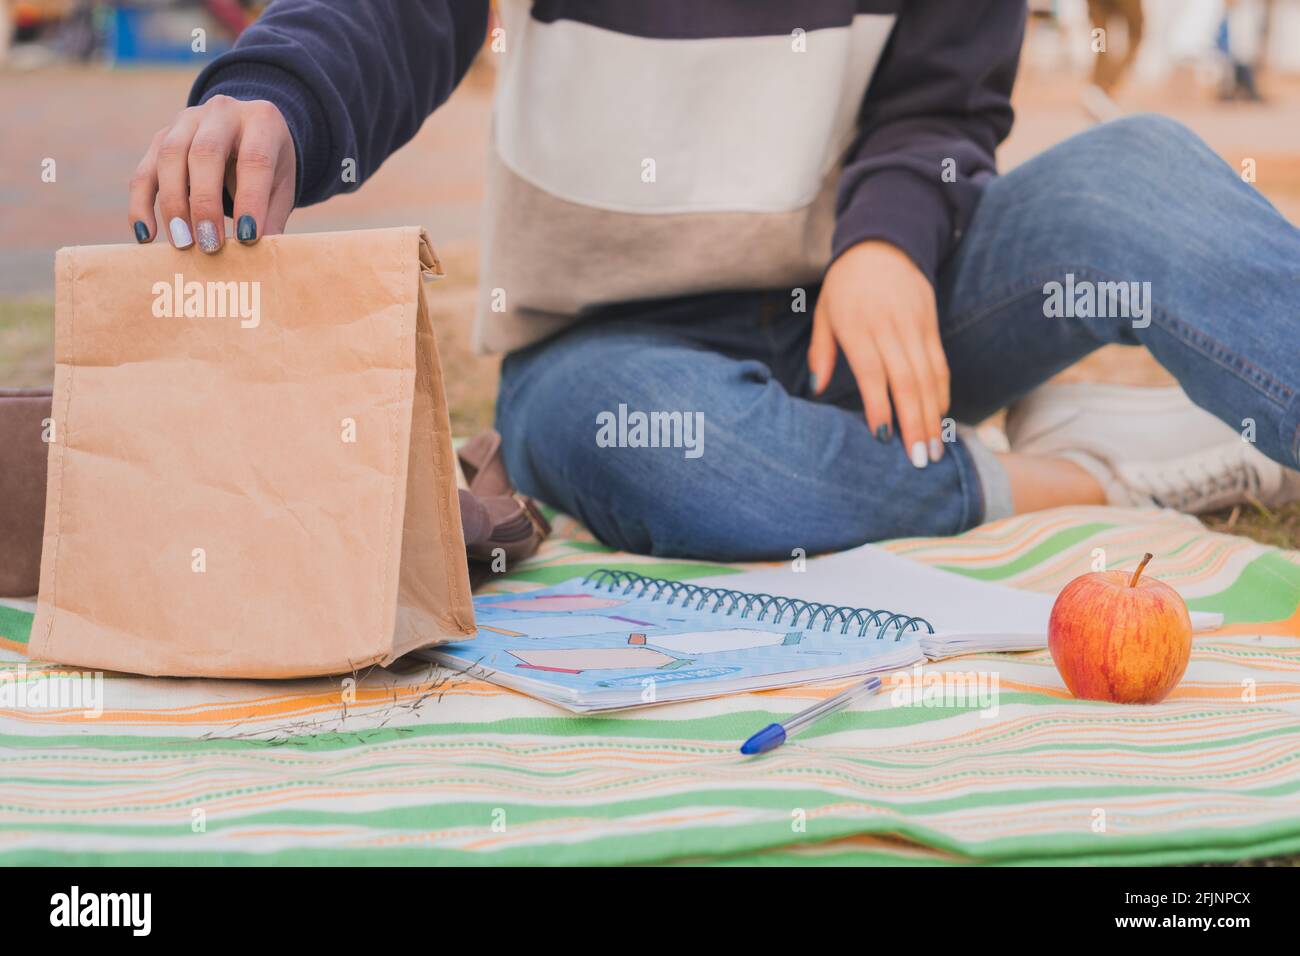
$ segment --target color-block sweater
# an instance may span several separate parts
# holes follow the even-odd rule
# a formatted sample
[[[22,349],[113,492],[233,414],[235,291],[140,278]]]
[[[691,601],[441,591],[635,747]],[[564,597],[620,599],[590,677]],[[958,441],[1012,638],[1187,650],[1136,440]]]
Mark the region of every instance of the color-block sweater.
[[[282,110],[297,148],[297,205],[307,205],[357,187],[447,99],[487,39],[487,55],[500,56],[488,167],[476,341],[483,350],[514,349],[547,337],[602,304],[718,290],[791,288],[816,283],[832,259],[857,242],[882,238],[903,249],[933,281],[994,173],[994,150],[1013,122],[1010,98],[1024,26],[1024,0],[499,0],[500,25],[487,37],[488,0],[276,0],[229,52],[206,67],[193,85],[191,105],[216,95],[269,100]]]

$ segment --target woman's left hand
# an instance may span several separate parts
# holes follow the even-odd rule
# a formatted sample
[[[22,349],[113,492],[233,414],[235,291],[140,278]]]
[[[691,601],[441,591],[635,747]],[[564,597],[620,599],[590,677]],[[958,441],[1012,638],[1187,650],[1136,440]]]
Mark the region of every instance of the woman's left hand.
[[[870,240],[855,245],[841,255],[828,270],[815,308],[808,362],[817,395],[825,389],[836,364],[837,346],[844,351],[862,397],[868,424],[875,437],[887,442],[896,415],[904,446],[914,467],[921,468],[943,456],[941,419],[949,407],[949,371],[940,338],[934,289],[926,277],[903,251],[885,241]]]

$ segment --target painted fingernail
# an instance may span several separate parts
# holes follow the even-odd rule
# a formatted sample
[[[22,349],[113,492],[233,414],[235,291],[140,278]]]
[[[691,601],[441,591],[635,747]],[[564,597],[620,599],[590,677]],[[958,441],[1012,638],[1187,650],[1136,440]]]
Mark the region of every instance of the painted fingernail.
[[[938,439],[931,438],[929,442],[929,454],[931,462],[937,462],[942,458],[943,452],[943,443]]]
[[[169,223],[169,229],[173,245],[180,249],[187,248],[193,244],[193,239],[188,225],[185,220],[178,217],[173,217]]]
[[[878,441],[882,443],[888,443],[891,437],[891,427],[888,423],[883,423],[876,428],[875,436]]]
[[[145,243],[149,241],[150,235],[148,226],[142,221],[136,221],[133,226],[135,236],[137,243]]]
[[[811,393],[815,395],[819,392],[819,378],[816,372],[810,372],[810,385]]]
[[[238,218],[236,229],[237,239],[242,243],[251,243],[257,240],[257,225],[255,220],[251,215],[245,214]]]
[[[216,226],[209,220],[201,220],[196,226],[199,248],[205,253],[216,253],[220,247],[220,238]]]
[[[924,442],[919,441],[914,443],[911,449],[911,462],[916,469],[924,469],[928,463],[926,446]]]

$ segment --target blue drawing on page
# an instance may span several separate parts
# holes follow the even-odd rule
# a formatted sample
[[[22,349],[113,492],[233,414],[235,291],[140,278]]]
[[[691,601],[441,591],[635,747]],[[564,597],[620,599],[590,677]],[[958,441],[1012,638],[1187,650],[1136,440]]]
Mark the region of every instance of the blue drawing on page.
[[[690,587],[660,581],[655,588],[624,583],[635,576],[599,579],[576,579],[526,594],[476,596],[474,602],[479,632],[475,640],[434,648],[434,657],[454,666],[472,666],[560,688],[575,696],[600,689],[639,687],[647,681],[670,683],[741,680],[782,677],[784,682],[798,679],[799,672],[867,662],[920,632],[903,616],[844,614],[845,609],[786,603],[778,599]]]

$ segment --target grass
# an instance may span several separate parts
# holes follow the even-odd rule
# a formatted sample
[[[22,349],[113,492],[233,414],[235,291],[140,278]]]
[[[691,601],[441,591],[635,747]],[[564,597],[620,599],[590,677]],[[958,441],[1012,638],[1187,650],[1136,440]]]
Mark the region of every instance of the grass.
[[[1202,516],[1202,521],[1213,531],[1240,535],[1264,544],[1287,549],[1300,548],[1300,503],[1294,503],[1281,509],[1271,510],[1254,501],[1244,505],[1236,506],[1229,511]]]
[[[53,379],[53,307],[49,302],[0,299],[0,387],[33,387],[50,385]]]
[[[477,355],[472,349],[471,334],[477,291],[477,258],[474,246],[450,245],[437,250],[446,274],[425,287],[442,366],[453,434],[469,435],[492,425],[501,357]]]

